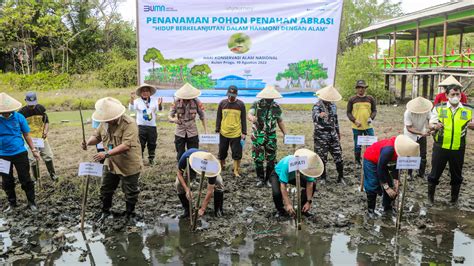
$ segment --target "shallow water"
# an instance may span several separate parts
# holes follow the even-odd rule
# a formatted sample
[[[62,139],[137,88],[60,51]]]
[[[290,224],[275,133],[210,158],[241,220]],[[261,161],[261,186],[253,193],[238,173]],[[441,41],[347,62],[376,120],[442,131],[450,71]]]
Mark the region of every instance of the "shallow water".
[[[89,225],[84,235],[77,231],[65,235],[65,239],[73,237],[77,240],[67,244],[67,251],[58,251],[49,255],[35,259],[23,259],[15,261],[15,265],[33,264],[40,265],[89,265],[92,261],[97,265],[193,264],[261,264],[284,265],[368,265],[374,262],[378,264],[419,264],[432,263],[454,265],[453,256],[461,256],[465,258],[464,265],[474,265],[474,214],[447,208],[429,210],[428,215],[434,222],[434,226],[420,231],[408,223],[412,231],[405,230],[397,237],[394,231],[393,219],[381,218],[367,223],[363,216],[353,217],[353,226],[344,232],[332,233],[310,233],[304,225],[301,231],[296,231],[292,221],[282,222],[275,229],[261,225],[262,231],[248,232],[235,238],[231,246],[226,246],[220,240],[204,240],[198,232],[189,233],[189,222],[164,217],[159,224],[153,225],[141,224],[131,232],[106,235],[92,231]],[[39,243],[32,251],[48,250],[53,240],[51,236],[38,235],[29,239]],[[4,252],[13,244],[7,231],[0,233]],[[82,253],[86,261],[78,261]],[[88,249],[90,254],[85,253]]]

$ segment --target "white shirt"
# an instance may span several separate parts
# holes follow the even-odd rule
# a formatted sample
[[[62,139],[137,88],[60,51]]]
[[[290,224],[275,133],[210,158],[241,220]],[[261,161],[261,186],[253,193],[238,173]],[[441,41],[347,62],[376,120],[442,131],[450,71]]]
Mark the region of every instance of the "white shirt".
[[[134,100],[133,105],[129,103],[129,110],[132,111],[136,111],[136,119],[137,125],[146,126],[151,126],[156,127],[156,114],[159,110],[158,102],[157,98],[151,97],[149,102],[145,102],[142,98],[138,98]]]
[[[407,126],[412,126],[414,130],[424,133],[428,132],[428,131],[427,127],[429,122],[432,115],[431,112],[422,113],[422,114],[413,113],[407,110],[406,110],[404,114],[404,135],[405,135],[411,138],[412,140],[416,141],[422,136],[414,134],[408,131]]]

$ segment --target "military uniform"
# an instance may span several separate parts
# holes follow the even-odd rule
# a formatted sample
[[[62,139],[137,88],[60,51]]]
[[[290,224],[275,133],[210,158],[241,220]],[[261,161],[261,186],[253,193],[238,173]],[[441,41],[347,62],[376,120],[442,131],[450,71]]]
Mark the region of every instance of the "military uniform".
[[[282,111],[279,105],[274,101],[268,103],[266,99],[262,99],[253,103],[249,113],[257,117],[257,122],[252,124],[252,133],[251,138],[253,147],[252,148],[252,157],[255,163],[258,178],[265,181],[268,181],[276,163],[277,140],[276,129],[278,122],[282,121]],[[267,161],[266,172],[264,169],[264,162]]]
[[[318,100],[313,107],[312,113],[312,117],[314,125],[314,132],[313,136],[314,142],[314,151],[319,155],[323,162],[325,167],[321,179],[326,179],[326,168],[328,151],[330,152],[335,162],[338,173],[338,183],[343,179],[343,166],[342,149],[340,144],[339,135],[340,135],[338,122],[336,105],[334,103]],[[322,112],[327,114],[326,118],[319,117]]]

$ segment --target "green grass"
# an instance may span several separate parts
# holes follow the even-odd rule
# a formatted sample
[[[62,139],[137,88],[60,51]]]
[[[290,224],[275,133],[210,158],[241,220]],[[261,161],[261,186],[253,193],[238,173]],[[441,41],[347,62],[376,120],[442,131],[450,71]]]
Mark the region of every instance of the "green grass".
[[[61,112],[48,112],[48,116],[51,124],[58,124],[62,121],[67,120],[70,122],[68,123],[80,124],[80,118],[79,111],[65,111]],[[85,122],[89,119],[90,119],[93,112],[93,110],[82,110],[84,122]]]

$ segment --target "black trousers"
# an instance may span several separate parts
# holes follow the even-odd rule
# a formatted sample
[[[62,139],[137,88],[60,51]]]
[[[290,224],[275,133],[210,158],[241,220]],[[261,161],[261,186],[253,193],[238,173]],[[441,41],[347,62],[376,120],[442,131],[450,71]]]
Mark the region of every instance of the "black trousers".
[[[135,206],[135,205],[138,200],[139,191],[138,184],[139,173],[129,176],[124,176],[116,174],[109,172],[107,172],[103,178],[100,190],[102,203],[103,202],[102,211],[109,211],[112,206],[112,201],[114,193],[118,186],[120,181],[122,181],[122,190],[124,194],[127,205]]]
[[[460,185],[463,180],[462,174],[463,162],[464,164],[465,147],[460,148],[460,150],[449,150],[441,148],[441,146],[435,143],[433,146],[432,161],[432,167],[430,175],[428,177],[428,182],[436,185],[439,184],[439,180],[445,168],[447,163],[449,163],[449,167],[451,179],[450,185]]]
[[[423,177],[424,177],[426,171],[427,159],[427,139],[426,137],[422,137],[418,139],[417,142],[419,144],[420,150],[420,154],[421,160],[420,167],[418,171],[419,175]],[[408,170],[409,174],[413,173],[412,172],[412,170]]]
[[[157,131],[156,127],[150,126],[144,126],[140,125],[139,128],[139,138],[141,146],[142,152],[142,156],[146,146],[148,150],[148,156],[149,160],[153,160],[155,156],[155,152],[157,145]]]
[[[273,171],[271,175],[270,180],[272,187],[272,195],[276,210],[280,212],[285,212],[284,205],[284,204],[281,191],[279,178],[275,171]],[[307,183],[306,178],[302,177],[300,178],[301,192],[301,200],[303,206],[307,201],[306,188]],[[289,181],[289,184],[296,185],[296,179],[294,179]],[[313,190],[313,195],[314,193],[314,188]]]
[[[191,137],[187,137],[187,134],[184,138],[175,135],[175,146],[177,154],[177,160],[178,162],[182,155],[187,149],[194,148],[199,148],[199,137],[197,136]]]
[[[242,147],[240,143],[241,139],[241,137],[231,138],[224,137],[224,136],[220,134],[219,150],[218,159],[220,160],[224,160],[227,158],[229,146],[230,146],[232,153],[232,159],[235,160],[241,160],[242,158]]]
[[[14,166],[18,174],[18,178],[22,188],[25,192],[27,198],[30,203],[35,203],[35,190],[34,183],[31,178],[29,170],[30,170],[29,162],[28,157],[27,151],[11,156],[0,156],[1,159],[11,162],[10,173],[8,174],[1,173],[2,179],[2,185],[3,189],[7,195],[8,201],[10,205],[16,205],[17,200],[15,190],[15,182],[13,174],[13,168]]]

